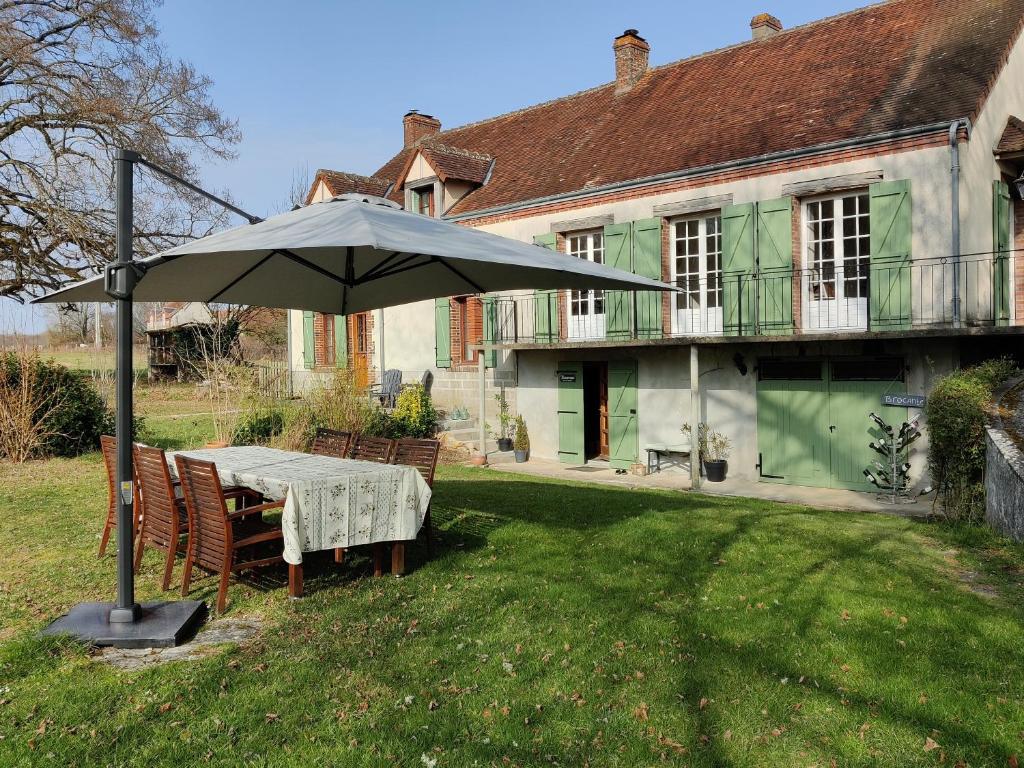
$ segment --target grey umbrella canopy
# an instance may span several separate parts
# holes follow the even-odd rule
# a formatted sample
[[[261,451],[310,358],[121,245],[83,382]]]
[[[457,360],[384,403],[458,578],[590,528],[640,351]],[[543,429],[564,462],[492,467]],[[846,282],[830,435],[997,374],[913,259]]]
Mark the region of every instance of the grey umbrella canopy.
[[[585,289],[674,290],[664,283],[478,230],[408,212],[381,198],[345,194],[332,200],[300,208],[251,225],[245,225],[192,241],[136,263],[145,273],[134,289],[135,301],[203,301],[211,303],[245,304],[346,314],[444,296],[505,290],[572,288]],[[38,302],[108,301],[102,277],[96,277],[44,296]]]

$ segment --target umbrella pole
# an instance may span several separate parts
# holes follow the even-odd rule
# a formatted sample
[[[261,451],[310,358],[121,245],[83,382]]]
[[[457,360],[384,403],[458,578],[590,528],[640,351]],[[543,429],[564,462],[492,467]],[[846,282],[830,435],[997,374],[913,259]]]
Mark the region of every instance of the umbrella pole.
[[[117,601],[110,613],[110,623],[134,622],[139,618],[140,606],[135,602],[133,563],[135,522],[133,473],[132,462],[133,388],[133,296],[135,275],[131,270],[133,258],[133,189],[134,163],[139,157],[133,152],[118,150],[115,156],[116,208],[116,274],[118,278],[116,306],[116,429],[117,451],[116,471],[117,483]]]

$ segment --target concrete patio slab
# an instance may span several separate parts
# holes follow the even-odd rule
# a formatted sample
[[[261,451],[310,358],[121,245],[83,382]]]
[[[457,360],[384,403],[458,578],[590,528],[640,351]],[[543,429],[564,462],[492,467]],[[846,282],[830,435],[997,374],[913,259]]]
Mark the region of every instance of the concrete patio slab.
[[[723,483],[702,482],[699,492],[711,495],[732,496],[798,504],[825,509],[874,512],[910,517],[924,517],[932,514],[932,497],[895,505],[880,500],[876,494],[837,489],[796,486],[729,478]],[[685,464],[681,467],[673,467],[645,476],[618,474],[605,462],[594,461],[582,466],[573,466],[546,459],[533,458],[522,464],[509,463],[491,464],[492,468],[498,471],[576,481],[593,482],[632,488],[690,491],[689,471]]]

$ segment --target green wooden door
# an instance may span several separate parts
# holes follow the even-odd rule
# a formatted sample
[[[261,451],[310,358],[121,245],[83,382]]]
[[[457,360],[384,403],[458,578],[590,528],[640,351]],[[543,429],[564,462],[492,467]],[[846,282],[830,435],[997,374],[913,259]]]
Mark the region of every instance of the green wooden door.
[[[557,371],[558,386],[557,397],[558,440],[558,457],[560,462],[574,464],[585,464],[583,405],[584,398],[583,381],[583,365],[579,362],[560,362]]]
[[[347,317],[343,315],[334,315],[335,362],[337,368],[348,368],[348,324]]]
[[[637,415],[638,400],[637,385],[637,363],[633,360],[627,361],[609,361],[608,366],[608,401],[610,465],[618,469],[626,469],[638,460],[638,438]]]
[[[878,455],[867,445],[882,435],[869,416],[872,411],[897,428],[907,417],[906,409],[880,406],[881,395],[889,393],[905,394],[905,385],[902,381],[854,380],[836,380],[829,362],[822,362],[819,380],[770,380],[758,382],[757,405],[758,450],[760,454],[762,480],[799,485],[840,488],[863,491],[874,490],[862,473]]]
[[[905,384],[901,382],[867,381],[839,381],[831,380],[829,393],[830,487],[862,491],[875,490],[863,474],[864,468],[870,468],[872,459],[876,459],[880,456],[867,445],[882,436],[882,432],[868,416],[872,411],[897,429],[907,416],[906,408],[882,407],[880,403],[881,395],[888,393],[905,394]]]
[[[723,207],[721,215],[722,224],[723,312],[723,330],[726,335],[752,334],[754,311],[753,303],[752,278],[755,268],[754,203],[746,203]]]
[[[792,334],[793,327],[792,198],[788,196],[774,200],[761,201],[756,205],[757,225],[757,269],[759,277],[757,287],[758,329],[761,334],[774,335]]]
[[[993,316],[997,325],[1009,325],[1011,313],[1010,303],[1012,294],[1010,271],[1011,234],[1010,230],[1011,200],[1008,183],[997,179],[993,184],[993,249],[994,253],[993,272]]]
[[[630,339],[632,323],[632,292],[614,290],[604,292],[605,320],[605,336],[610,339]],[[632,249],[632,225],[628,222],[613,224],[604,226],[604,258],[607,265],[626,272],[631,272],[633,268]]]
[[[789,484],[827,487],[829,483],[829,443],[827,426],[828,412],[828,390],[827,383],[823,373],[819,380],[774,380],[758,382],[757,417],[758,441],[762,479]]]
[[[911,279],[910,268],[912,229],[911,187],[908,180],[872,183],[869,188],[870,200],[870,287],[869,292],[870,326],[872,330],[895,330],[908,328],[911,321]]]

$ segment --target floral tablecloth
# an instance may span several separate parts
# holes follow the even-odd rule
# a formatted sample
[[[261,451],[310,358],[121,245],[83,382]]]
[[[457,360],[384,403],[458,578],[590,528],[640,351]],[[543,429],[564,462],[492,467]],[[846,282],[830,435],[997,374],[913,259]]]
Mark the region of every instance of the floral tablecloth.
[[[176,476],[175,454],[215,462],[223,486],[241,485],[258,491],[271,500],[285,500],[282,518],[285,562],[296,565],[302,564],[302,553],[378,542],[414,540],[423,523],[431,495],[431,489],[415,468],[292,452],[260,446],[234,447],[168,452],[167,458],[172,474]]]

